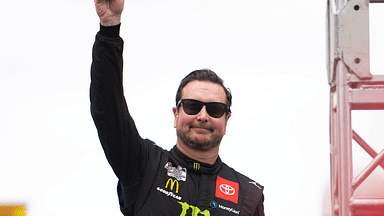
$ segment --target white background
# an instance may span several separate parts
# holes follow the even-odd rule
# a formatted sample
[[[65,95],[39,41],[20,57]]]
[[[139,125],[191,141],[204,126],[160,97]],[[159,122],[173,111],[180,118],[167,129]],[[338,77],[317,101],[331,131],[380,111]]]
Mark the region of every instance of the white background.
[[[154,141],[163,148],[170,149],[176,142],[172,111],[176,90],[181,79],[195,69],[210,68],[221,76],[233,94],[233,113],[223,140],[220,153],[223,161],[265,186],[265,210],[267,215],[295,215],[310,216],[323,215],[323,204],[330,201],[324,194],[329,190],[329,89],[326,72],[326,0],[276,0],[272,1],[220,0],[134,0],[126,2],[122,20],[121,35],[125,41],[124,60],[124,77],[125,93],[129,107],[141,135]],[[120,215],[116,190],[117,180],[105,158],[89,110],[89,94],[91,51],[95,35],[100,27],[92,0],[21,0],[1,2],[0,79],[0,204],[26,204],[29,216],[56,215]],[[367,135],[379,119],[373,114],[368,122],[372,127],[362,127]],[[378,8],[384,9],[375,3],[371,11]],[[378,64],[383,56],[378,55]],[[375,12],[377,17],[383,12]],[[371,50],[378,53],[381,49]]]

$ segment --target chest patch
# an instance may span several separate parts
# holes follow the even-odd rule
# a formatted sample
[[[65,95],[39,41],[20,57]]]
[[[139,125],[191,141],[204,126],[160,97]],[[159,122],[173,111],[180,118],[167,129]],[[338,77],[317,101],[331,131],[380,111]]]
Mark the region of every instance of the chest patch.
[[[239,187],[239,183],[230,181],[223,178],[219,176],[217,176],[216,185],[216,191],[215,196],[222,199],[233,202],[233,203],[238,204]]]
[[[187,175],[187,169],[180,166],[176,167],[178,168],[172,166],[172,163],[168,162],[164,167],[166,170],[167,168],[167,174],[168,176],[176,178],[179,181],[186,181]]]

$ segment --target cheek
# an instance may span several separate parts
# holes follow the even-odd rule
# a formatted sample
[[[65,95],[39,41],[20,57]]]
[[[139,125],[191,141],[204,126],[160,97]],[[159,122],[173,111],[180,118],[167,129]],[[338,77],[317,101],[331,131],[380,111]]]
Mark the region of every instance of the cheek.
[[[179,116],[175,115],[174,124],[174,128],[177,128],[178,117]]]
[[[225,134],[226,132],[226,125],[227,125],[225,120],[220,120],[222,121],[217,122],[216,121],[214,125],[216,129],[220,131],[220,133]]]
[[[176,119],[175,117],[174,127],[176,128],[180,128],[187,125],[191,122],[193,121],[193,119],[189,117],[182,114],[181,115],[177,115]]]

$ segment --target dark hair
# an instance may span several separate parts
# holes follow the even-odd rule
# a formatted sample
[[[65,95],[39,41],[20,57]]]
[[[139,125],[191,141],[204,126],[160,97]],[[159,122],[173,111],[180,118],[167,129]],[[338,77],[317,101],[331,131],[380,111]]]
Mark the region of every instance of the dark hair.
[[[176,105],[181,99],[182,95],[182,91],[183,89],[189,82],[197,80],[200,81],[206,81],[218,84],[222,86],[226,95],[226,102],[229,107],[231,107],[232,101],[232,95],[229,88],[224,87],[224,81],[214,72],[209,69],[199,69],[201,70],[197,70],[193,71],[184,78],[180,83],[176,96]]]

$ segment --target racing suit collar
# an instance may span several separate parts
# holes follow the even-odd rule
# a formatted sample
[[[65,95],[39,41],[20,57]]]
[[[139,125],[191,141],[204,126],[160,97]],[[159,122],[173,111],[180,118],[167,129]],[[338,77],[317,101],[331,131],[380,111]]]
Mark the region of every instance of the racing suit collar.
[[[178,150],[176,146],[175,146],[170,150],[170,154],[172,158],[173,156],[175,160],[180,162],[181,164],[180,165],[187,168],[188,171],[198,173],[209,175],[215,175],[219,173],[222,168],[222,162],[219,156],[214,164],[212,164],[204,163],[193,159],[185,155],[181,152]]]

